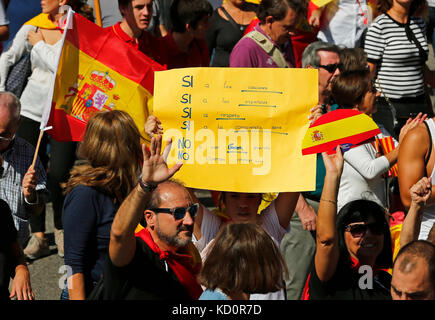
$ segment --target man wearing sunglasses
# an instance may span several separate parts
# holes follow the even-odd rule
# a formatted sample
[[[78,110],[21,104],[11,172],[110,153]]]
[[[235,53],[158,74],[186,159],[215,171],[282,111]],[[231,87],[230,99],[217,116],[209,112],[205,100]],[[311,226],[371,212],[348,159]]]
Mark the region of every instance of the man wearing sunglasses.
[[[38,158],[34,168],[31,167],[35,150],[29,143],[15,135],[20,122],[20,113],[21,105],[19,99],[13,94],[9,92],[0,92],[0,154],[3,161],[3,165],[0,171],[1,175],[0,197],[10,206],[15,226],[18,232],[18,241],[23,248],[30,237],[29,224],[29,216],[40,214],[48,197],[48,193],[46,187],[46,175],[43,167]],[[47,251],[49,252],[47,243]]]
[[[199,254],[191,242],[195,216],[198,209],[198,204],[194,203],[187,189],[177,182],[169,179],[182,166],[178,163],[169,169],[164,160],[170,149],[169,143],[161,155],[162,135],[152,138],[149,152],[143,144],[144,163],[141,176],[136,187],[124,201],[116,214],[111,229],[111,235],[109,247],[109,256],[106,262],[103,275],[104,299],[153,299],[162,300],[173,299],[178,301],[196,300],[203,291],[196,280],[196,276],[201,266]],[[137,227],[140,221],[146,226],[138,231]]]

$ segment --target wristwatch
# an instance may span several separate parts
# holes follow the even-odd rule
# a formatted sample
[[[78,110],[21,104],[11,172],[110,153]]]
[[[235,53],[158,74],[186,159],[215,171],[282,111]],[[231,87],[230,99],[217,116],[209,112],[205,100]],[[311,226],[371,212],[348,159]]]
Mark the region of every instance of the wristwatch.
[[[148,184],[143,182],[142,177],[140,177],[138,182],[142,190],[147,193],[149,192],[150,193],[154,191],[157,187],[157,185]]]

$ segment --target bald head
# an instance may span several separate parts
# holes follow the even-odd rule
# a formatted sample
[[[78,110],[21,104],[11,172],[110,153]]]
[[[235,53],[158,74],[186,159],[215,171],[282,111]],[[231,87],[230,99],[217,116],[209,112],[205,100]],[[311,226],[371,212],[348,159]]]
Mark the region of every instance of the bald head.
[[[0,152],[1,152],[8,148],[14,137],[19,125],[20,117],[20,102],[18,98],[13,94],[9,92],[0,92]]]
[[[409,243],[401,249],[393,265],[393,273],[391,285],[391,293],[394,300],[412,300],[435,299],[435,245],[427,241],[417,240]]]
[[[9,117],[11,121],[18,122],[20,118],[20,113],[21,107],[20,100],[13,93],[9,92],[0,92],[0,112],[5,115],[7,114]]]

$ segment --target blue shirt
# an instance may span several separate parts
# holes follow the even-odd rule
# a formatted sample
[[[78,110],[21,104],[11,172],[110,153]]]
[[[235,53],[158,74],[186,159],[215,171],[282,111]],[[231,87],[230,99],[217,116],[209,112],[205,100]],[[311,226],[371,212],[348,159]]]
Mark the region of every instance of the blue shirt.
[[[104,263],[107,255],[110,239],[110,231],[113,220],[117,210],[113,202],[113,199],[95,188],[80,185],[72,189],[65,198],[62,217],[64,230],[64,240],[65,264],[72,267],[72,274],[83,273],[85,278],[85,283],[88,285],[99,280],[103,272]]]
[[[214,290],[206,289],[201,295],[198,300],[229,300],[228,296],[227,296],[219,290],[217,289]]]

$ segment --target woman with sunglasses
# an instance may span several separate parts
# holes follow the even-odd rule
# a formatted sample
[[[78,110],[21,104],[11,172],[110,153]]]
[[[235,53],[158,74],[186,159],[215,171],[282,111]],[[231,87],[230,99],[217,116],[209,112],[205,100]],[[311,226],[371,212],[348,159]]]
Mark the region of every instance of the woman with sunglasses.
[[[389,207],[388,200],[388,181],[384,176],[388,171],[397,161],[401,141],[408,131],[426,118],[420,114],[414,119],[408,119],[407,123],[402,129],[399,138],[399,143],[393,151],[385,154],[378,153],[375,141],[369,142],[351,149],[344,153],[344,166],[343,173],[341,177],[338,198],[338,211],[347,203],[353,200],[362,199],[371,200],[376,202],[380,205],[385,208]],[[333,97],[340,109],[354,109],[371,116],[376,110],[375,102],[379,95],[370,76],[368,67],[363,69],[347,72],[343,72],[332,80],[331,92]],[[375,138],[380,139],[385,138],[385,134],[380,134]]]
[[[63,211],[63,219],[65,239],[65,265],[70,266],[72,275],[68,274],[68,290],[64,289],[62,299],[68,299],[83,300],[89,294],[102,275],[104,263],[109,245],[111,227],[115,214],[121,203],[135,186],[141,171],[142,151],[140,143],[141,135],[133,120],[126,112],[114,110],[106,112],[99,112],[92,116],[87,125],[84,137],[78,148],[78,157],[83,160],[74,166],[65,188],[66,196]]]
[[[317,248],[314,261],[314,265],[308,279],[304,292],[303,299],[319,299],[360,300],[391,299],[390,290],[391,275],[385,270],[392,266],[392,253],[390,232],[385,216],[385,210],[375,202],[364,200],[356,200],[348,203],[337,213],[337,195],[344,162],[340,146],[335,155],[322,154],[326,170],[325,182],[320,202],[317,221]]]

